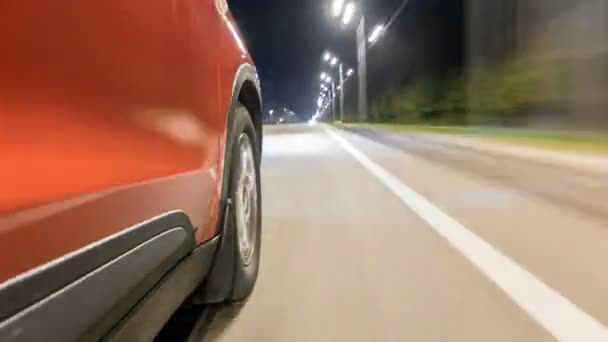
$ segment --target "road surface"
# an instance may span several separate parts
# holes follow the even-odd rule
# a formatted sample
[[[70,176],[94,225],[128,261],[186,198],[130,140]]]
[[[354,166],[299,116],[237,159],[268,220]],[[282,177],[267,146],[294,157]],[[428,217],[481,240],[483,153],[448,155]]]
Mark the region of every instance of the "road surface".
[[[205,331],[204,341],[316,342],[329,341],[608,341],[608,223],[601,206],[593,206],[603,196],[592,189],[607,186],[603,179],[550,171],[534,164],[474,154],[410,137],[399,143],[391,143],[380,136],[361,135],[322,126],[293,125],[266,128],[263,168],[264,221],[262,263],[258,284],[252,298],[234,320],[219,312]]]

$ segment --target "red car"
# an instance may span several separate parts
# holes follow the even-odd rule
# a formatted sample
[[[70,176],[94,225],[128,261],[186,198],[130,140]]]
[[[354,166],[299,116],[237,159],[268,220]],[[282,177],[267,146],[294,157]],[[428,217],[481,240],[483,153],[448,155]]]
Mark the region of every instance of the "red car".
[[[261,216],[260,169],[262,121],[260,89],[257,73],[224,0],[54,0],[0,0],[0,45],[0,306],[0,341],[90,341],[108,338],[127,341],[149,340],[154,337],[178,307],[187,301],[196,304],[244,301],[252,292],[259,268]]]

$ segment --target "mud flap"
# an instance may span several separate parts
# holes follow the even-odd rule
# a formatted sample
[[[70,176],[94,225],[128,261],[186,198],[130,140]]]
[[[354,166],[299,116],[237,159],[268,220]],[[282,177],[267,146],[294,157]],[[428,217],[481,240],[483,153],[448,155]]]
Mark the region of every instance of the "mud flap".
[[[235,234],[234,229],[231,229],[230,222],[230,217],[232,209],[232,203],[231,199],[227,199],[223,205],[224,206],[219,244],[214,261],[213,265],[209,273],[207,278],[202,287],[203,291],[199,296],[195,296],[194,301],[198,304],[204,304],[219,303],[224,301],[229,297],[232,290],[234,274],[235,255],[234,244]]]

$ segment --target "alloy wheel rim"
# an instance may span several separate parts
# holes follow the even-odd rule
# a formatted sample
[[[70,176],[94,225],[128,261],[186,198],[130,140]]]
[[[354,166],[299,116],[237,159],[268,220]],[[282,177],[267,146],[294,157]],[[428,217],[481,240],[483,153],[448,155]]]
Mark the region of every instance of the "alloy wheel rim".
[[[249,265],[255,252],[255,243],[257,236],[257,221],[258,212],[257,208],[258,204],[257,185],[255,162],[255,158],[249,136],[243,132],[238,139],[238,150],[241,166],[237,176],[237,185],[235,191],[235,205],[236,217],[237,237],[239,250],[242,260],[245,265]]]

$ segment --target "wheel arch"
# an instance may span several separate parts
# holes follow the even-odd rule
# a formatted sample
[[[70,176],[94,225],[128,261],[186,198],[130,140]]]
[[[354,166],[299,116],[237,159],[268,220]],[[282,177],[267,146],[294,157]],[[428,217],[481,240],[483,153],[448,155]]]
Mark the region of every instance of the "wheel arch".
[[[255,68],[250,64],[244,64],[239,67],[235,81],[235,85],[233,90],[232,101],[230,111],[234,110],[239,103],[245,107],[249,113],[254,124],[257,135],[257,139],[259,151],[261,152],[263,135],[263,109],[260,82]]]
[[[226,218],[229,214],[232,206],[230,201],[224,196],[229,180],[226,161],[222,175],[222,195],[220,203],[221,213],[218,229],[219,239],[218,246],[213,264],[206,280],[195,295],[189,299],[195,304],[206,303],[217,303],[226,300],[230,294],[234,273],[234,250],[231,242],[234,238],[233,233],[228,227]],[[228,141],[232,126],[232,115],[238,107],[243,106],[249,114],[254,125],[259,154],[260,157],[262,152],[263,124],[263,114],[261,94],[261,90],[257,73],[253,65],[246,63],[240,66],[236,73],[232,93],[232,98],[227,116],[226,131],[226,137]],[[230,160],[230,146],[227,140],[223,157],[225,161]]]

